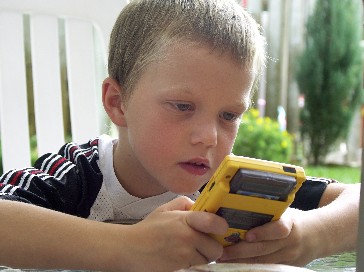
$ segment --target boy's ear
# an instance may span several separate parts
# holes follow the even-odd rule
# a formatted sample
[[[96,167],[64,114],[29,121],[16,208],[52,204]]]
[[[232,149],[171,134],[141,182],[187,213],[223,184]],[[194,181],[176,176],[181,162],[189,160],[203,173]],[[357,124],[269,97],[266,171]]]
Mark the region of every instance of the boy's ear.
[[[122,87],[115,80],[108,76],[103,82],[102,89],[102,100],[104,108],[109,117],[113,123],[117,126],[122,127],[126,127],[127,125],[125,117],[125,106],[124,102],[122,98]]]

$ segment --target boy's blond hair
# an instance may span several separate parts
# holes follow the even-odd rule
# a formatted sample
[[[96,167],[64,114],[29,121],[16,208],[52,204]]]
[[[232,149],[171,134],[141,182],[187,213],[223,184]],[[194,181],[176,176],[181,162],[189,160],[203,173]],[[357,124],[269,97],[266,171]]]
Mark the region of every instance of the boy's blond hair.
[[[235,61],[258,74],[265,61],[265,41],[260,32],[259,26],[253,18],[240,6],[233,0],[134,0],[123,9],[118,18],[111,33],[108,66],[109,75],[117,81],[123,88],[124,100],[128,99],[136,82],[147,65],[161,57],[165,48],[177,42],[188,42],[207,44],[214,50],[218,50],[223,53],[229,52]]]

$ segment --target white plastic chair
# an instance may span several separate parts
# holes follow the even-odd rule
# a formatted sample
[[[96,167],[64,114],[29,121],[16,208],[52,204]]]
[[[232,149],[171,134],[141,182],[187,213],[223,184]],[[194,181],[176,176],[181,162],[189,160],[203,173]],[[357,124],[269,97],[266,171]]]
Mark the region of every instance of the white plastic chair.
[[[71,124],[72,140],[81,143],[107,130],[105,116],[101,107],[101,82],[106,73],[106,67],[108,40],[113,25],[119,13],[129,0],[0,0],[0,135],[2,147],[3,170],[30,166],[30,151],[28,117],[25,51],[25,44],[26,40],[24,34],[29,32],[30,40],[35,119],[38,151],[39,155],[49,152],[56,152],[65,141],[62,110],[61,84],[60,29],[64,30],[65,50]],[[26,27],[25,21],[29,23],[29,30]]]

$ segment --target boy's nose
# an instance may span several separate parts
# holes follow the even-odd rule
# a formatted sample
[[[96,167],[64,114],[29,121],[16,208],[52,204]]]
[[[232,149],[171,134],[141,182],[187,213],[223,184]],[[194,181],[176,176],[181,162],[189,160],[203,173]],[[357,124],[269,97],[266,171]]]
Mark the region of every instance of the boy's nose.
[[[191,140],[192,144],[202,144],[209,147],[213,147],[217,145],[217,127],[215,123],[206,121],[202,122],[195,125],[193,130],[192,133]]]

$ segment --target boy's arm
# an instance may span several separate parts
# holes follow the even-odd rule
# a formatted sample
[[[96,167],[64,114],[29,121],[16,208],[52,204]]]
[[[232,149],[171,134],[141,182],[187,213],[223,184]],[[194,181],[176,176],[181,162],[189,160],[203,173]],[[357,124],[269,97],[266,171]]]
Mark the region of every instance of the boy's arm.
[[[347,251],[352,251],[356,249],[359,219],[360,184],[352,184],[348,185],[337,183],[333,183],[328,186],[321,199],[319,204],[320,208],[311,212],[315,216],[314,221],[321,222],[322,229],[321,231],[323,236],[327,243],[328,244],[323,244],[323,250],[321,254],[322,256],[326,256]]]
[[[113,226],[68,215],[57,212],[32,205],[14,201],[0,200],[0,227],[2,230],[2,234],[0,245],[0,264],[16,268],[28,268],[49,269],[56,268],[79,269],[89,269],[102,270],[102,264],[106,264],[106,258],[110,258],[110,264],[112,263],[113,251],[111,247],[116,246],[112,240],[108,240],[109,235],[104,235],[107,233],[111,235]],[[109,246],[109,254],[102,254],[101,250],[106,250]],[[124,231],[123,226],[119,226],[121,231]]]
[[[355,186],[358,186],[356,185],[348,185],[341,183],[332,183],[327,186],[327,187],[323,193],[319,203],[319,207],[321,207],[325,206],[329,204],[338,198],[341,194],[345,192],[344,196],[346,195],[348,191],[352,194],[356,194],[359,192],[355,192]],[[351,191],[353,188],[354,192]],[[359,190],[360,192],[360,188],[359,186]]]
[[[315,259],[346,251],[355,250],[357,239],[359,206],[360,184],[346,185],[342,184],[333,183],[328,185],[320,201],[319,208],[307,211],[303,211],[294,209],[290,209],[285,212],[280,220],[255,228],[249,231],[246,236],[247,240],[233,246],[225,248],[221,261],[230,262],[252,262],[275,263],[282,263],[294,265],[304,265]]]
[[[186,211],[192,205],[191,201],[185,198],[179,198],[162,206],[152,213],[144,220],[135,225],[121,225],[98,222],[88,220],[23,203],[4,200],[0,200],[0,227],[3,233],[0,244],[0,264],[16,268],[98,270],[96,271],[171,271],[199,264],[203,264],[215,260],[222,255],[222,246],[204,233],[223,234],[227,229],[227,223],[221,218],[213,214]]]

